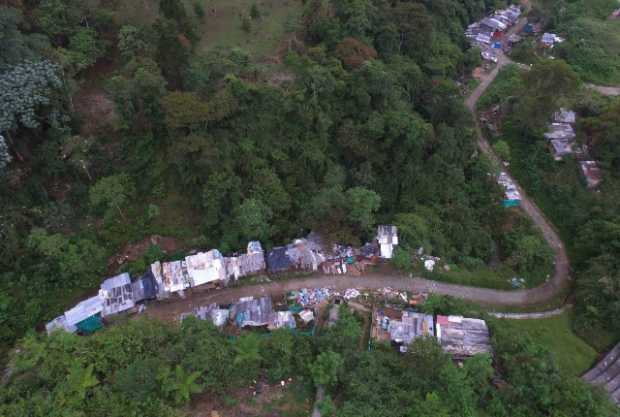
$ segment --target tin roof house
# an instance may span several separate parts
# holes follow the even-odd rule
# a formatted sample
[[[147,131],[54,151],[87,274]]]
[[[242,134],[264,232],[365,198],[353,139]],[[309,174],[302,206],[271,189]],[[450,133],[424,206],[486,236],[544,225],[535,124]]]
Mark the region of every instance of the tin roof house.
[[[433,316],[403,310],[401,320],[392,320],[389,322],[388,329],[392,341],[404,347],[400,351],[405,351],[407,346],[415,339],[421,337],[429,337],[434,336],[434,323]]]
[[[574,141],[569,141],[557,139],[550,140],[550,147],[555,161],[560,161],[566,156],[570,155],[574,153]]]
[[[216,248],[207,252],[200,252],[194,255],[189,256],[185,258],[185,268],[187,275],[189,286],[194,287],[213,282],[222,281],[226,280],[226,273],[223,256]]]
[[[560,110],[553,115],[553,121],[557,123],[574,124],[576,123],[576,114],[574,111],[565,109],[566,108],[560,108]]]
[[[174,261],[168,262],[161,263],[161,273],[162,285],[165,291],[169,294],[181,291],[189,287],[189,279],[184,270],[182,261]]]
[[[146,273],[137,279],[132,283],[133,298],[135,303],[156,298],[157,294],[157,285],[151,269],[149,268]]]
[[[272,313],[274,312],[272,302],[270,297],[263,297],[256,299],[250,297],[246,299],[240,299],[239,302],[233,305],[230,310],[230,314],[238,327],[242,328],[247,326],[252,327],[268,326],[272,317]]]
[[[392,225],[379,225],[377,231],[377,237],[376,237],[380,247],[380,257],[387,259],[391,259],[393,255],[394,247],[398,245],[398,240],[397,227]]]
[[[481,353],[491,353],[491,348],[489,332],[485,321],[480,319],[466,318],[459,316],[446,316],[438,315],[436,321],[436,336],[444,351],[452,355],[456,358],[466,358]]]
[[[133,308],[135,305],[133,294],[133,289],[130,277],[128,273],[124,273],[107,279],[100,286],[99,295],[103,303],[102,316],[104,317],[116,314]]]
[[[242,277],[258,273],[265,270],[266,268],[264,252],[259,241],[250,241],[247,246],[247,252],[238,256],[224,258],[226,276],[229,280],[231,278],[236,280]]]
[[[65,325],[71,329],[75,325],[76,330],[86,334],[90,334],[104,326],[101,320],[101,313],[103,309],[103,301],[99,295],[98,295],[80,302],[73,308],[65,312]]]
[[[296,239],[293,243],[283,247],[275,247],[267,254],[267,266],[270,273],[278,273],[294,269],[316,271],[321,264],[326,261],[326,257],[316,242],[308,239]]]

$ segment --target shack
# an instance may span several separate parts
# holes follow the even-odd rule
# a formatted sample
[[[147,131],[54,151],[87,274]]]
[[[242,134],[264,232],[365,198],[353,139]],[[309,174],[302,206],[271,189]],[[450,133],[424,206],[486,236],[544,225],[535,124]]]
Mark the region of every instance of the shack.
[[[99,295],[98,295],[80,302],[73,308],[65,312],[65,325],[69,328],[75,327],[77,331],[86,334],[90,334],[103,327],[101,315],[103,308],[103,301]]]
[[[373,310],[373,317],[371,333],[372,338],[379,341],[389,342],[393,345],[398,347],[401,352],[407,352],[407,346],[417,338],[426,337],[434,337],[435,329],[433,316],[406,310],[404,311],[391,308],[382,308]]]
[[[248,327],[256,327],[267,326],[270,324],[270,320],[274,311],[272,301],[270,297],[261,297],[255,300],[252,296],[247,298],[243,298],[231,307],[230,312],[231,317],[234,318],[235,323],[239,328]]]
[[[122,273],[122,274],[106,279],[100,286],[99,295],[103,303],[102,316],[104,317],[116,314],[133,308],[135,304],[133,293],[133,289],[130,277],[128,273]]]
[[[580,161],[579,166],[581,173],[588,189],[593,189],[599,186],[602,180],[602,172],[595,160],[587,160],[585,161]]]
[[[202,252],[186,257],[184,265],[187,272],[187,277],[189,282],[189,286],[195,287],[209,283],[224,281],[226,278],[226,274],[224,262],[224,258],[217,248],[206,252]]]
[[[145,274],[135,280],[132,284],[133,296],[135,304],[136,303],[146,300],[150,300],[156,298],[157,294],[157,288],[156,284],[155,279],[150,268]]]
[[[485,321],[480,319],[466,318],[459,316],[446,316],[438,315],[436,321],[436,336],[444,351],[452,355],[457,359],[461,359],[481,353],[492,353],[489,332]]]
[[[395,248],[398,244],[398,234],[397,227],[393,225],[379,225],[377,231],[377,236],[376,238],[379,244],[380,250],[380,257],[387,259],[391,259]]]
[[[236,256],[224,258],[225,269],[227,279],[232,279],[236,280],[243,277],[259,273],[266,269],[265,258],[264,252],[261,243],[258,241],[250,241],[247,246],[247,253]]]

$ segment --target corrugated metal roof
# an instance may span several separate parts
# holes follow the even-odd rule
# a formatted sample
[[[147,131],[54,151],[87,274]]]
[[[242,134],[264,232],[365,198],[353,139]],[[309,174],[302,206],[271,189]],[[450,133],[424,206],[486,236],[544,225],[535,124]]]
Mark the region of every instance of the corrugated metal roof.
[[[472,356],[479,353],[490,353],[492,349],[490,342],[489,332],[485,321],[480,319],[466,318],[459,316],[443,316],[437,315],[437,337],[444,351],[458,357],[463,357]]]
[[[224,259],[222,255],[216,248],[207,252],[201,252],[195,255],[189,256],[185,258],[187,273],[192,287],[193,286],[199,286],[211,282],[226,280],[226,273],[224,263]]]
[[[69,310],[65,312],[65,316],[66,322],[68,326],[74,326],[91,316],[101,313],[103,306],[103,301],[99,295],[98,295],[80,302],[76,306]]]
[[[151,270],[149,269],[144,275],[137,279],[132,283],[133,294],[134,298],[134,302],[138,302],[149,299],[154,299],[157,294],[157,288],[156,283]]]
[[[133,289],[130,277],[128,273],[124,273],[107,279],[101,284],[99,295],[103,301],[103,305],[102,314],[104,317],[122,312],[130,309],[135,306],[133,295]]]

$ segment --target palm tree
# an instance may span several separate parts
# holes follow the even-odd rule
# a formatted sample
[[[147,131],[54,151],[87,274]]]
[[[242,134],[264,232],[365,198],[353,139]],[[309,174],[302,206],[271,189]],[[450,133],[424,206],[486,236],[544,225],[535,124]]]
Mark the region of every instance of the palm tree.
[[[187,402],[191,399],[191,395],[195,393],[200,393],[203,389],[202,385],[196,382],[200,376],[200,372],[187,373],[181,365],[177,365],[173,374],[169,367],[162,368],[158,377],[162,384],[162,388],[167,395],[173,398],[174,402],[177,404],[182,404]]]

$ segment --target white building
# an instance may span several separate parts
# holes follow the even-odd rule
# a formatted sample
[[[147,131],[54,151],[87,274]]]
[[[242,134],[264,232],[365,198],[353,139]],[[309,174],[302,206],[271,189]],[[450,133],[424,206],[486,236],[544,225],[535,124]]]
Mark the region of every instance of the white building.
[[[392,225],[379,225],[377,233],[377,240],[379,244],[380,248],[380,257],[387,259],[391,259],[393,255],[394,247],[398,245],[397,227]]]

